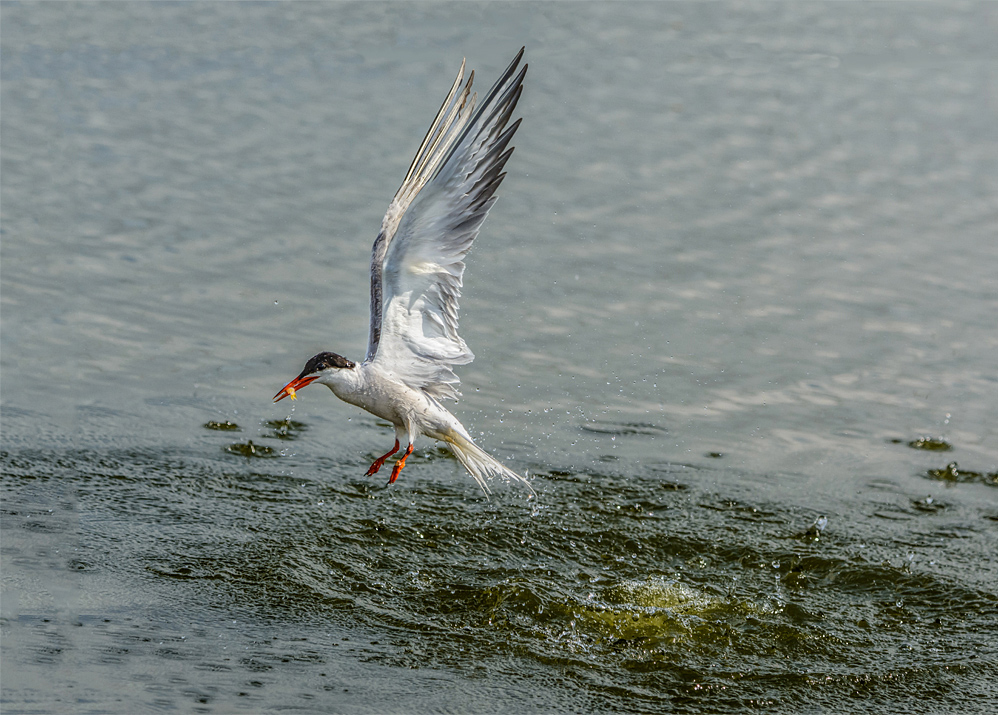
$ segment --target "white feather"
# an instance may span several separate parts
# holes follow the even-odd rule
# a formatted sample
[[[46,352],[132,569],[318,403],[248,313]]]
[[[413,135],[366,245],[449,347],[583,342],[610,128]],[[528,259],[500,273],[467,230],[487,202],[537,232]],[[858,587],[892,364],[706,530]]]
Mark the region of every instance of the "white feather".
[[[496,199],[495,192],[505,175],[501,172],[513,149],[507,147],[520,122],[506,127],[521,92],[526,66],[516,72],[523,53],[522,49],[476,110],[476,96],[470,94],[473,72],[463,87],[464,64],[415,156],[404,181],[390,205],[372,250],[370,335],[366,360],[360,366],[334,353],[321,353],[307,362],[303,372],[274,397],[279,401],[314,381],[329,387],[338,397],[394,424],[398,449],[405,443],[404,455],[395,463],[389,483],[396,479],[420,434],[445,442],[488,495],[487,480],[495,476],[530,484],[477,446],[461,423],[439,401],[457,397],[459,381],[452,367],[473,361],[473,354],[458,333],[458,305],[465,267],[464,259]],[[367,475],[376,473],[393,451],[375,461]]]
[[[367,360],[406,384],[438,399],[457,398],[459,381],[452,367],[472,362],[474,355],[458,333],[459,305],[466,256],[496,198],[494,194],[504,176],[502,169],[513,149],[506,149],[520,121],[505,128],[519,97],[526,65],[517,73],[522,49],[476,110],[476,96],[469,95],[474,73],[463,87],[464,64],[415,157],[406,178],[389,207],[372,251],[372,296],[371,325]]]

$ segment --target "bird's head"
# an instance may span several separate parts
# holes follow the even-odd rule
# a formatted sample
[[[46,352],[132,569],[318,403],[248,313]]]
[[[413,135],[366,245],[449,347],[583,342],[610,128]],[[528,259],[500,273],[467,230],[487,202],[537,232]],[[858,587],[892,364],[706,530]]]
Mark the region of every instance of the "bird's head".
[[[355,363],[335,353],[329,352],[322,352],[309,359],[301,373],[291,381],[273,398],[274,402],[280,401],[286,397],[296,398],[296,391],[316,381],[331,386],[336,382],[338,375],[345,370],[351,370],[357,367]]]

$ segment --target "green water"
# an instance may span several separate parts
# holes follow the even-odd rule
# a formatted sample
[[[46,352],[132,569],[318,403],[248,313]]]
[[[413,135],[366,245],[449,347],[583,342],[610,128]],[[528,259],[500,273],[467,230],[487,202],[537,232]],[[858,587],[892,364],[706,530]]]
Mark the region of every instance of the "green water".
[[[0,710],[11,713],[256,712],[992,712],[998,695],[998,328],[996,8],[987,5],[661,4],[4,4],[0,10],[2,249]],[[443,448],[421,441],[395,486],[362,475],[394,439],[390,427],[314,386],[275,406],[269,399],[319,349],[362,357],[367,337],[367,256],[382,214],[463,56],[486,86],[522,44],[530,67],[518,114],[524,119],[500,198],[470,256],[462,307],[462,334],[478,358],[460,371],[465,397],[452,409],[486,448],[529,479],[539,495],[497,483],[489,501]]]

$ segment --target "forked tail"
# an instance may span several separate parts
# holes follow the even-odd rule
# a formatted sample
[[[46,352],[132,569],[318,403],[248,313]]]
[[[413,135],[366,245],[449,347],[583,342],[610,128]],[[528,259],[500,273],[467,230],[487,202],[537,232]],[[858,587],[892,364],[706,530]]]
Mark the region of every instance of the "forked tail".
[[[475,444],[466,436],[454,432],[447,441],[448,446],[467,471],[477,482],[487,496],[491,493],[486,480],[497,476],[506,481],[514,481],[519,482],[526,486],[532,496],[536,498],[536,493],[525,478],[509,469],[504,465]]]

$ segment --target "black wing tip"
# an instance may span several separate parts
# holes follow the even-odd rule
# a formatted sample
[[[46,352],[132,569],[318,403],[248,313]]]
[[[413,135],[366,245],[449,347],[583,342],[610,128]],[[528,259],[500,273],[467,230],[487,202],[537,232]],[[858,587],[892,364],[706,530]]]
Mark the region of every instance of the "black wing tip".
[[[490,95],[493,95],[501,87],[507,84],[519,65],[525,51],[525,45],[523,45],[503,73],[493,86]],[[528,66],[525,62],[516,79],[511,84],[514,86],[520,83]]]

